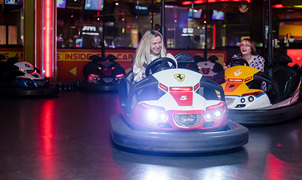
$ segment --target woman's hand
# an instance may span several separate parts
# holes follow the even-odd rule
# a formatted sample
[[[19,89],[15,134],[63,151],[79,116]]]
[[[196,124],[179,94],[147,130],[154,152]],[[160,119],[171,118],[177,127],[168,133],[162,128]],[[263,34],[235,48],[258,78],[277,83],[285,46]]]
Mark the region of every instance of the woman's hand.
[[[142,74],[142,78],[146,78],[145,71],[143,71]]]
[[[223,64],[223,69],[225,70],[229,68],[230,67],[226,65],[226,63]]]

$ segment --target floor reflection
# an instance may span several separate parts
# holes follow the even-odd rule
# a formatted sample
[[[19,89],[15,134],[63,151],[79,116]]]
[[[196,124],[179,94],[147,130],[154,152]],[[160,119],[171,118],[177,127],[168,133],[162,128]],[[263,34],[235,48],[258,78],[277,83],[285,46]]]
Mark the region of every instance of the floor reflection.
[[[51,100],[49,100],[42,103],[41,104],[41,112],[40,110],[39,115],[38,122],[39,120],[38,126],[40,134],[41,134],[40,143],[38,143],[40,151],[39,155],[38,155],[41,165],[41,179],[47,180],[51,180],[55,178],[52,175],[56,173],[58,165],[55,163],[57,163],[56,156],[56,145],[54,139],[55,130],[54,132],[55,125],[54,122],[55,121],[54,116],[55,103]]]

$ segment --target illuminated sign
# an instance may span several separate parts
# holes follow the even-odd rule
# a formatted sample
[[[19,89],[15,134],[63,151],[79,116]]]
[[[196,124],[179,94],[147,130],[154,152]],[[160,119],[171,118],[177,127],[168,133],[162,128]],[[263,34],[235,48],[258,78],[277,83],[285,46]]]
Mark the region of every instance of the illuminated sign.
[[[6,60],[11,57],[17,57],[18,60],[24,60],[23,52],[21,51],[0,51],[0,55],[1,53],[6,59]]]
[[[183,28],[182,33],[181,35],[184,36],[193,36],[193,28]]]
[[[5,0],[5,4],[10,5],[22,5],[23,4],[23,0]],[[2,4],[3,4],[3,3],[2,2]]]
[[[98,36],[99,34],[97,31],[96,33],[97,29],[95,26],[83,26],[82,30],[82,34],[85,35],[91,35]]]
[[[239,10],[241,13],[245,13],[249,10],[248,3],[246,2],[241,2],[239,6]]]
[[[103,4],[104,4],[103,0],[87,0],[85,1],[85,5],[84,9],[87,10],[93,10],[102,11],[103,9]]]
[[[83,26],[82,31],[96,31],[97,28],[94,26]]]
[[[294,66],[292,65],[298,64],[299,66],[299,68],[302,64],[302,49],[287,49],[287,54],[292,60],[292,62],[287,64],[290,66]]]
[[[136,9],[142,11],[147,11],[148,9],[148,7],[140,5],[136,5],[135,8]]]
[[[134,4],[133,10],[133,14],[146,15],[148,15],[148,7],[140,4],[136,4],[135,6]]]
[[[57,0],[57,8],[65,8],[66,6],[66,0]]]
[[[57,55],[57,60],[60,61],[90,61],[89,58],[89,57],[93,55],[102,56],[102,54],[101,53],[91,52],[58,52]],[[134,57],[135,53],[127,53],[119,52],[110,53],[117,57],[117,61],[127,61],[131,62]]]

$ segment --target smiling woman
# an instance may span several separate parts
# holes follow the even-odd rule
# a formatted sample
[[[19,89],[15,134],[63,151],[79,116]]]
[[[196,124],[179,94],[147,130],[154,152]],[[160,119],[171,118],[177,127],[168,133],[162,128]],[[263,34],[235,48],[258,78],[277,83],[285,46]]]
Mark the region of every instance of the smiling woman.
[[[163,42],[163,38],[159,31],[153,30],[148,30],[144,35],[141,40],[137,49],[136,52],[133,69],[134,77],[134,81],[137,82],[141,80],[146,77],[145,72],[147,66],[154,60],[161,57],[168,57],[172,59],[176,62],[176,61],[175,57],[171,54],[166,52],[166,49]]]
[[[252,67],[261,71],[262,72],[264,72],[265,64],[265,59],[261,56],[256,54],[256,46],[254,41],[250,39],[243,39],[240,44],[240,50],[239,54],[233,56],[232,58],[235,59],[241,58],[244,60],[246,60],[248,66]],[[255,85],[256,87],[261,86],[261,89],[265,91],[267,90],[266,83],[264,82],[258,82],[258,85]]]
[[[256,47],[255,42],[251,39],[243,39],[240,44],[240,52],[232,57],[234,59],[242,58],[242,59],[246,60],[249,66],[261,70],[259,71],[264,72],[265,59],[261,56],[256,54]],[[225,65],[224,68],[225,70],[230,67]]]
[[[260,70],[262,72],[264,72],[264,66],[265,60],[262,56],[258,55],[257,56],[255,43],[253,40],[249,39],[243,39],[240,44],[240,51],[238,55],[234,55],[233,57],[238,57],[242,58],[248,62],[249,66],[253,67]]]

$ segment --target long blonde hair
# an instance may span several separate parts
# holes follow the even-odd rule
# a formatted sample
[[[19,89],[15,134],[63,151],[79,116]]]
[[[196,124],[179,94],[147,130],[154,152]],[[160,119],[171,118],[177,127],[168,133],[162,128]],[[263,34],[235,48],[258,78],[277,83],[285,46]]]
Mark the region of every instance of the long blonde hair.
[[[143,36],[136,50],[136,54],[134,63],[137,64],[135,65],[141,69],[146,69],[147,66],[151,63],[151,59],[150,56],[151,56],[150,52],[151,40],[156,37],[160,36],[162,41],[162,47],[160,52],[159,57],[166,57],[167,55],[166,49],[164,45],[163,38],[160,32],[159,32],[155,30],[148,30]]]

